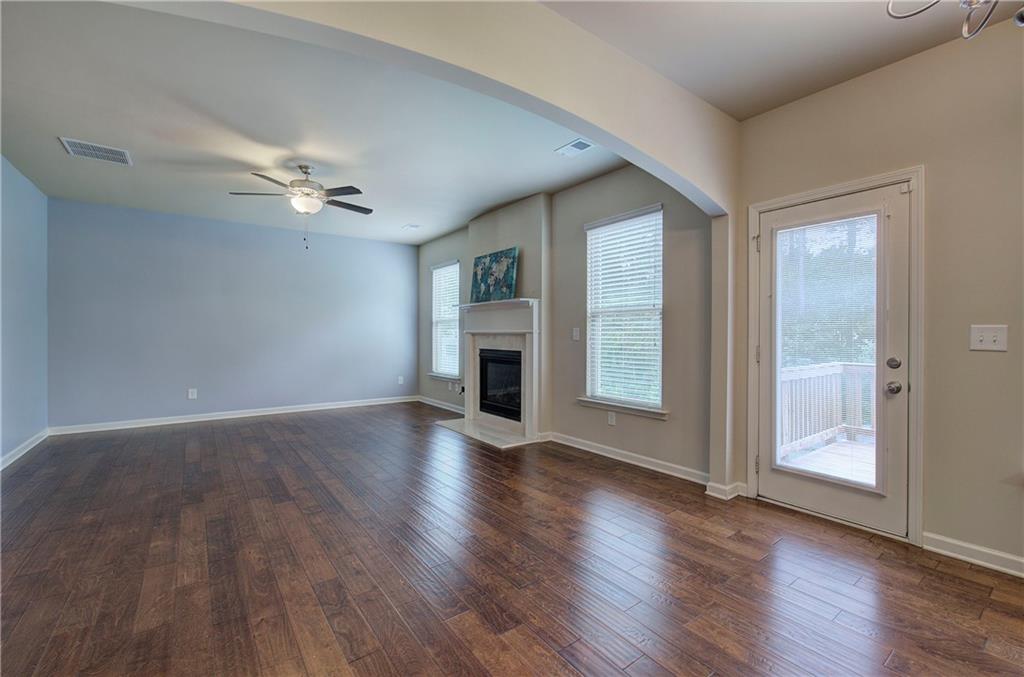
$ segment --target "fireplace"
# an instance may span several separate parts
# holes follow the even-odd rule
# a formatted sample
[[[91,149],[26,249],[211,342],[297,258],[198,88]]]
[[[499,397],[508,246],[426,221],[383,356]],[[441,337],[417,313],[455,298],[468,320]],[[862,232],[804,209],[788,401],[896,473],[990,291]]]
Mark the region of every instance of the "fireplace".
[[[539,439],[540,375],[539,368],[540,340],[540,300],[519,298],[464,305],[460,307],[465,344],[463,369],[465,392],[465,414],[462,418],[437,422],[442,426],[499,449],[507,449],[535,442]]]
[[[521,421],[522,352],[514,350],[501,350],[480,348],[479,353],[479,411],[515,421]]]

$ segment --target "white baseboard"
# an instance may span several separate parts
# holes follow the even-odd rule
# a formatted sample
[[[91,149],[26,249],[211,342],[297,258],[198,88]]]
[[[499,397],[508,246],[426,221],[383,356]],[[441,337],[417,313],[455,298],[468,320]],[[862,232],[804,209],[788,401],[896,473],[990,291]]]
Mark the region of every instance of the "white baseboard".
[[[48,429],[45,428],[40,431],[6,454],[0,461],[0,469],[6,468],[17,459],[24,455],[46,439],[50,433]]]
[[[671,475],[701,484],[707,484],[709,477],[707,473],[675,464],[647,457],[631,452],[596,443],[555,432],[550,434],[550,440],[593,453],[611,458],[659,472]]]
[[[924,549],[1019,577],[1024,577],[1024,557],[974,544],[961,541],[937,534],[928,532],[923,532],[923,545]]]
[[[189,415],[127,420],[109,422],[49,427],[49,434],[57,435],[125,429],[184,423],[303,412],[419,401],[419,396],[400,396],[346,401],[228,411]]]
[[[706,494],[719,499],[728,501],[737,496],[746,496],[747,492],[747,487],[746,483],[738,482],[727,485],[716,483],[708,482],[706,492]]]
[[[452,404],[439,400],[423,396],[419,396],[418,401],[425,404],[462,414],[464,414],[464,407],[459,405]]]

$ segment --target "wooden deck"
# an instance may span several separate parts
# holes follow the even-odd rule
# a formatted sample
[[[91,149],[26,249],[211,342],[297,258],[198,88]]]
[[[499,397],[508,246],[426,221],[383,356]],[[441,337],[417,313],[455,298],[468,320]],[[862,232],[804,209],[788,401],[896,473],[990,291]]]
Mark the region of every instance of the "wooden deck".
[[[848,441],[838,441],[800,455],[794,454],[792,458],[786,458],[782,461],[785,466],[873,486],[875,481],[875,449],[874,445]]]
[[[2,666],[4,675],[123,674],[257,675],[572,674],[686,675],[817,674],[1020,674],[1024,668],[1024,582],[818,519],[740,498],[727,503],[706,497],[701,486],[551,443],[498,452],[431,423],[450,414],[421,404],[402,404],[51,438],[2,476]]]

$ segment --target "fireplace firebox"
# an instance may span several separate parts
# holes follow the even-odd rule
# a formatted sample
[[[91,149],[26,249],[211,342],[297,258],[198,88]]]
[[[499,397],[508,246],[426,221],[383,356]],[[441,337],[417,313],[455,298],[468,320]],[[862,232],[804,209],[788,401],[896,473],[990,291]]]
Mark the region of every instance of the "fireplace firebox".
[[[513,350],[479,349],[479,373],[480,377],[479,400],[479,411],[515,421],[521,421],[521,374],[522,352]]]

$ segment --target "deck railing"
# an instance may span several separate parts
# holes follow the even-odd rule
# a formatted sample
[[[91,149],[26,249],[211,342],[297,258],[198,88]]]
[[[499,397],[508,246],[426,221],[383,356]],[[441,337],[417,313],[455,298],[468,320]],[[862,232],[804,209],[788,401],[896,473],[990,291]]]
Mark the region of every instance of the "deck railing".
[[[857,440],[874,434],[875,402],[875,368],[874,364],[839,362],[831,362],[805,366],[785,368],[780,371],[779,414],[781,454],[819,446],[841,440]]]

